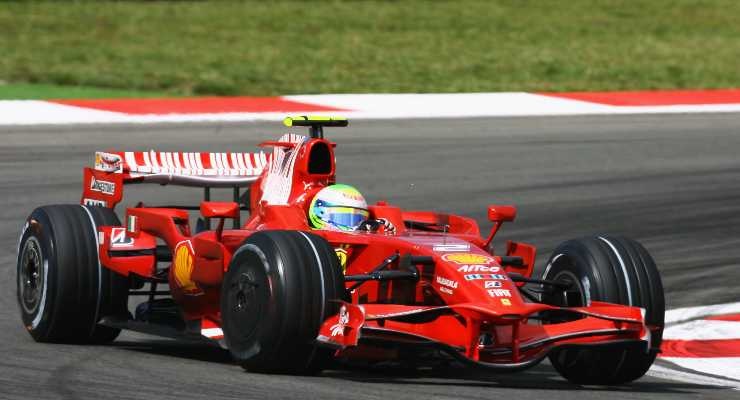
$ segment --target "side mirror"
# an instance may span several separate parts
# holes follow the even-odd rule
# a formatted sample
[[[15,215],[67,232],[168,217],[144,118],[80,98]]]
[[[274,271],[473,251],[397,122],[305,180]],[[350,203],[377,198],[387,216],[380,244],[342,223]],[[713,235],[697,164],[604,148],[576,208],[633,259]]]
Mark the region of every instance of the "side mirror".
[[[235,202],[220,202],[202,201],[200,207],[201,215],[206,218],[237,218],[239,215],[239,205]]]
[[[493,222],[507,222],[512,221],[515,219],[517,211],[515,206],[507,205],[488,205],[488,219]]]
[[[239,217],[239,213],[240,211],[238,203],[234,202],[220,202],[202,201],[200,207],[200,211],[203,217],[208,218],[220,218],[219,223],[216,229],[216,237],[220,242],[224,226],[224,220],[227,218],[235,219]]]

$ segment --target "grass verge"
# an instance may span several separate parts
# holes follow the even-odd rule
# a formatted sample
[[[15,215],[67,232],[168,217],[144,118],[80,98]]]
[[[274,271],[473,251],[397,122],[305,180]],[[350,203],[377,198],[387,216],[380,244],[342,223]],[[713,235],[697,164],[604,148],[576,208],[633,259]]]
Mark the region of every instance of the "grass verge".
[[[51,84],[32,84],[22,83],[4,84],[0,83],[0,99],[24,99],[28,100],[39,99],[87,99],[110,98],[131,98],[164,97],[172,94],[158,92],[146,91],[103,88],[80,86],[66,86]]]
[[[0,12],[0,81],[117,89],[123,91],[98,92],[79,89],[82,96],[102,97],[157,95],[267,95],[304,93],[537,91],[702,88],[740,87],[739,2],[734,0],[541,1],[537,0],[481,1],[406,1],[238,2],[3,2]],[[20,86],[14,89],[6,85],[0,92],[29,96],[78,97],[56,92],[56,86]]]

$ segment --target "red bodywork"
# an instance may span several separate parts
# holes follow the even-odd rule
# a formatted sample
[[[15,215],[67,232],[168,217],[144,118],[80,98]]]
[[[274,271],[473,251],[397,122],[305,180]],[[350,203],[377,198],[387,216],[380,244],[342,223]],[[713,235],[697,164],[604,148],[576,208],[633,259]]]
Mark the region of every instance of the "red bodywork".
[[[190,213],[184,209],[140,206],[126,209],[126,228],[106,227],[99,228],[100,258],[104,266],[123,275],[151,281],[166,280],[188,326],[198,326],[202,335],[215,340],[221,339],[219,302],[222,279],[233,254],[248,236],[260,230],[281,229],[310,231],[325,238],[336,250],[347,275],[367,274],[386,260],[392,260],[386,270],[402,269],[403,256],[425,256],[434,262],[417,265],[420,280],[368,281],[351,291],[351,303],[344,303],[340,313],[326,319],[316,340],[338,348],[337,356],[366,357],[381,354],[371,351],[379,342],[432,345],[464,361],[505,369],[525,368],[541,360],[554,346],[599,344],[642,341],[650,348],[650,330],[645,325],[641,308],[594,302],[587,306],[566,309],[583,317],[560,323],[543,324],[535,318],[544,311],[564,309],[526,300],[508,274],[516,273],[529,278],[533,271],[535,247],[524,243],[508,242],[506,255],[489,254],[486,249],[502,223],[514,219],[515,209],[510,206],[489,206],[489,219],[495,224],[490,234],[482,237],[475,219],[426,211],[410,211],[382,202],[369,206],[371,219],[385,218],[396,226],[395,235],[381,231],[373,233],[311,230],[307,220],[307,207],[316,191],[335,182],[334,143],[320,139],[286,134],[279,140],[262,144],[272,147],[272,153],[201,153],[117,152],[97,153],[95,167],[85,169],[82,202],[113,208],[121,200],[124,184],[153,182],[205,187],[250,187],[250,215],[239,229],[224,229],[224,220],[239,219],[238,203],[205,201],[200,204],[200,216],[216,220],[216,228],[194,233],[189,223]],[[157,268],[157,240],[163,241],[173,258],[166,268]],[[521,256],[521,266],[503,266],[501,256]],[[347,282],[347,288],[355,287],[355,282]]]

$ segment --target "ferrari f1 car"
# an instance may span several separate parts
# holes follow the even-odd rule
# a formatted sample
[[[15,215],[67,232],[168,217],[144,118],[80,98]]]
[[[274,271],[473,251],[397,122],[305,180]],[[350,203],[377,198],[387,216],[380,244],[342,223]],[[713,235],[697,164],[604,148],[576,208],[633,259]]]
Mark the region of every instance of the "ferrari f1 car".
[[[324,137],[324,127],[347,126],[347,119],[321,117],[288,117],[285,125],[308,127],[310,136],[291,134],[260,145],[272,151],[255,153],[97,152],[94,166],[85,168],[81,204],[41,206],[33,211],[22,228],[17,257],[17,295],[24,326],[36,342],[111,342],[123,328],[173,338],[200,339],[221,344],[247,371],[300,374],[322,370],[330,360],[392,361],[401,358],[421,363],[431,360],[452,361],[506,372],[529,368],[548,357],[556,370],[569,381],[585,384],[618,384],[638,379],[649,369],[659,350],[664,319],[663,288],[653,259],[639,243],[621,236],[601,235],[567,241],[556,248],[540,276],[534,276],[535,246],[508,240],[503,254],[493,253],[491,243],[502,224],[515,219],[516,208],[506,205],[489,205],[487,214],[493,229],[483,237],[474,218],[429,211],[408,211],[382,201],[367,207],[368,219],[385,221],[371,230],[340,231],[313,228],[306,216],[310,201],[319,190],[335,183],[335,144]],[[113,210],[122,199],[124,185],[148,183],[203,187],[204,199],[198,206],[138,204],[126,210],[123,225]],[[233,194],[233,202],[211,201],[211,191],[220,188]]]

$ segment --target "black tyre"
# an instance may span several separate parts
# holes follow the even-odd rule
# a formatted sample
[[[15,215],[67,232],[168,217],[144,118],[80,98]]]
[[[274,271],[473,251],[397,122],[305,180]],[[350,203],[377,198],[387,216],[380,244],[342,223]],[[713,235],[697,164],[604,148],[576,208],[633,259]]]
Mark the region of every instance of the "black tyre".
[[[580,384],[619,384],[632,381],[644,375],[653,363],[661,343],[664,320],[664,294],[660,276],[653,259],[641,244],[625,237],[603,235],[567,241],[556,248],[547,265],[542,278],[570,283],[572,287],[565,292],[551,292],[543,295],[543,303],[563,306],[574,306],[589,305],[591,301],[601,301],[646,308],[646,325],[658,328],[652,332],[651,349],[647,350],[644,346],[599,346],[593,347],[577,346],[555,349],[550,355],[550,362],[562,376],[572,382]]]
[[[114,340],[121,331],[100,325],[98,321],[104,316],[126,314],[128,287],[126,278],[107,269],[99,264],[97,241],[97,225],[121,225],[114,212],[106,208],[75,205],[53,205],[36,208],[28,218],[19,241],[17,264],[17,295],[23,323],[34,340],[41,342],[84,343],[102,343]]]
[[[299,374],[308,374],[320,371],[330,356],[329,350],[317,346],[315,342],[321,323],[329,316],[338,312],[339,305],[334,300],[344,299],[344,277],[335,252],[325,240],[310,233],[295,231],[266,231],[256,233],[249,237],[235,253],[223,282],[221,298],[222,325],[226,343],[233,357],[247,370],[253,372]]]

